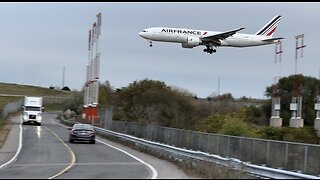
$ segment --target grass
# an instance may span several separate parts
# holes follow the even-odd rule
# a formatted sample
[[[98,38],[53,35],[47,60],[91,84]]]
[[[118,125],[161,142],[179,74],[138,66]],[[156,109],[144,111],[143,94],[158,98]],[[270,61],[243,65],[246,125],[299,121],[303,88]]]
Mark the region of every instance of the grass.
[[[56,90],[43,87],[34,86],[26,85],[13,84],[9,83],[4,83],[0,82],[0,94],[20,95],[25,96],[67,96],[71,94],[72,93],[68,91]]]
[[[7,125],[6,121],[0,118],[0,148],[2,148],[2,147],[5,142],[10,131],[10,127],[6,126]]]
[[[44,110],[45,112],[52,111],[63,111],[64,104],[53,104],[51,105],[46,105]]]
[[[48,96],[58,96],[63,97],[68,96],[72,94],[72,92],[68,91],[56,90],[43,87],[32,86],[28,85],[23,85],[7,83],[0,82],[0,94],[4,94],[4,96],[0,96],[0,110],[6,104],[12,102],[14,102],[20,99],[24,96],[43,96],[41,97]],[[8,95],[17,95],[15,96],[6,96]]]
[[[0,96],[0,108],[1,110],[3,106],[11,102],[13,102],[17,101],[23,97],[19,97],[5,96]]]

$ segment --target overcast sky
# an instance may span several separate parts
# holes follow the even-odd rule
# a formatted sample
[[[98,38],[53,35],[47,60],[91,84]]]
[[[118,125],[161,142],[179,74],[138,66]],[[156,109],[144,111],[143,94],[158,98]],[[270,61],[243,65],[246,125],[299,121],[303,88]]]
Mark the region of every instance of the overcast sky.
[[[295,64],[295,36],[304,33],[304,41],[307,46],[304,50],[304,56],[298,59],[298,73],[304,75],[318,78],[320,65],[319,53],[320,29],[320,3],[206,3],[108,3],[0,3],[0,20],[1,24],[0,35],[0,82],[15,83],[47,87],[52,86],[62,86],[62,70],[66,66],[65,84],[72,89],[81,90],[84,84],[86,76],[85,68],[88,61],[88,32],[96,18],[96,14],[102,12],[102,30],[99,42],[99,49],[101,53],[100,82],[109,81],[114,88],[121,88],[136,80],[141,80],[146,78],[163,81],[168,85],[183,88],[200,97],[208,97],[211,93],[218,93],[218,80],[220,76],[220,94],[231,93],[234,97],[239,98],[243,96],[255,98],[265,98],[264,93],[267,87],[274,83],[274,76],[288,76],[294,74]],[[244,48],[218,47],[217,53],[211,55],[203,52],[204,46],[199,46],[192,49],[186,49],[175,43],[154,42],[152,49],[146,40],[137,35],[144,28],[160,26],[186,28],[217,31],[226,31],[241,27],[246,27],[241,33],[254,34],[277,14],[283,16],[273,37],[284,37],[283,46],[282,63],[274,63],[275,49],[274,45]]]

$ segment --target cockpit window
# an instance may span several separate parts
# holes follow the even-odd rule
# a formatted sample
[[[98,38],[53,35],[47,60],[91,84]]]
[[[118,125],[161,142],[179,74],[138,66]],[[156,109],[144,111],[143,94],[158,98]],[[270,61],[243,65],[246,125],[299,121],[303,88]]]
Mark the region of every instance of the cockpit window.
[[[148,32],[145,30],[141,31],[144,32]]]

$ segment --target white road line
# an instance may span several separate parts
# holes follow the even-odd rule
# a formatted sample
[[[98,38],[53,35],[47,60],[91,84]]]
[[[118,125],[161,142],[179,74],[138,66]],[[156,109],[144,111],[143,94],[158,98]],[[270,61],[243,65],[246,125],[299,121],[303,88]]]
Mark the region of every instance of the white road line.
[[[140,159],[121,149],[113,146],[102,141],[97,139],[97,141],[98,141],[103,144],[115,149],[120,151],[126,154],[140,162],[145,165],[151,169],[152,173],[151,179],[156,179],[158,175],[157,171],[155,170],[153,166],[152,166]]]
[[[6,166],[11,163],[15,160],[16,160],[17,156],[18,156],[22,148],[22,134],[23,130],[22,125],[22,120],[20,117],[20,122],[19,129],[20,127],[19,139],[19,143],[18,148],[15,154],[9,161],[5,163],[0,166],[0,169]]]
[[[124,153],[140,162],[145,165],[150,169],[151,169],[152,173],[151,179],[156,179],[158,175],[158,173],[155,169],[154,167],[140,159],[121,149],[113,146],[104,142],[100,140],[96,139],[98,141],[103,144],[115,149]],[[67,128],[67,126],[60,124],[56,122],[55,122],[51,119],[52,122],[61,126]]]

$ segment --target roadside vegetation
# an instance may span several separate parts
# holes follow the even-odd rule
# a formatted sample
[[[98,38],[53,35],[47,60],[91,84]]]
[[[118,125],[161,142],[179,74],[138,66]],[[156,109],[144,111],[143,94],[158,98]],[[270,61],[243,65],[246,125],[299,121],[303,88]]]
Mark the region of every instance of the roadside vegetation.
[[[9,126],[8,128],[7,126],[8,126],[5,120],[3,120],[0,116],[0,148],[2,147],[5,142],[10,130]]]
[[[168,127],[178,128],[204,132],[258,138],[296,142],[318,144],[319,140],[313,127],[313,123],[315,118],[314,103],[314,99],[319,91],[320,83],[318,79],[301,75],[294,75],[280,79],[278,84],[267,87],[265,93],[270,99],[262,99],[262,100],[243,97],[236,99],[230,93],[204,98],[199,98],[187,90],[180,88],[167,86],[164,82],[147,79],[132,82],[126,87],[114,89],[108,81],[100,85],[99,103],[101,107],[113,107],[113,120],[121,120],[129,122],[136,122],[144,124],[153,124]],[[288,127],[291,116],[291,112],[289,108],[291,97],[299,90],[303,96],[303,118],[305,122],[305,127],[301,128],[292,128]],[[283,119],[283,127],[277,128],[270,127],[269,124],[271,114],[271,96],[281,96],[281,116]],[[298,82],[299,89],[294,90]]]
[[[70,95],[70,92],[68,91],[58,90],[42,87],[26,85],[22,85],[9,83],[4,83],[0,82],[0,94],[20,95],[27,96],[57,96]]]

